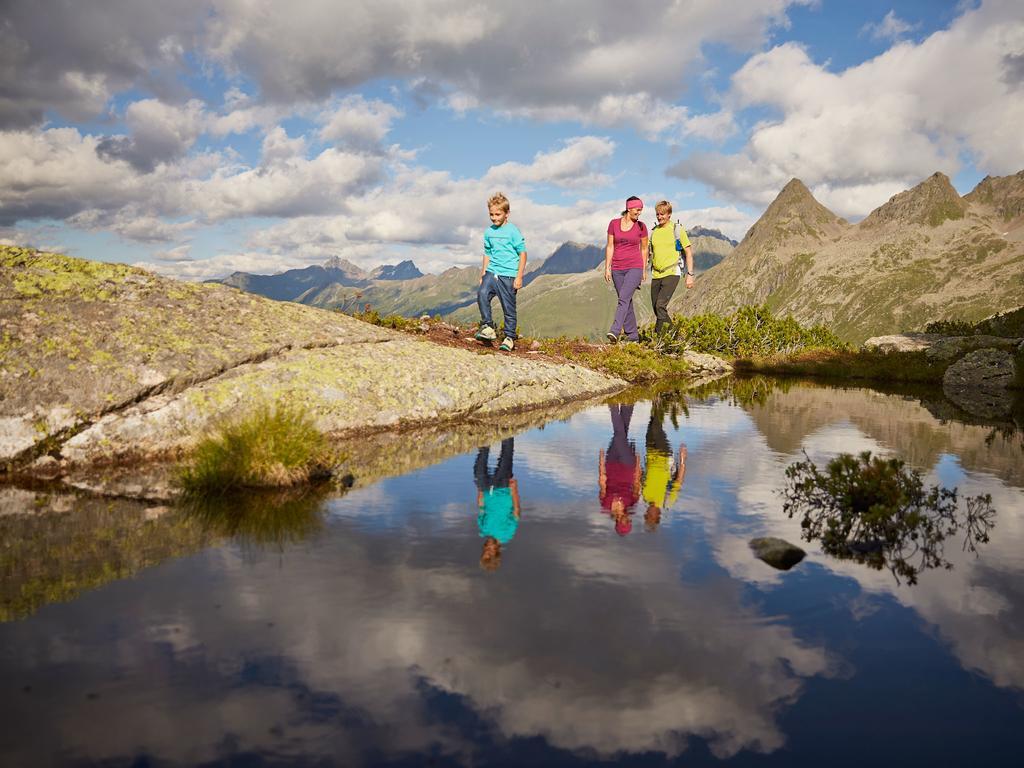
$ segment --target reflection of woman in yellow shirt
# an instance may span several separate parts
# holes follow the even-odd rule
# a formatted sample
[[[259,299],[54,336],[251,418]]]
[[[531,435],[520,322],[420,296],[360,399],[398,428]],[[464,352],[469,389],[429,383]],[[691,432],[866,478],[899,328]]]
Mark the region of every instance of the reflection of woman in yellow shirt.
[[[644,472],[642,495],[648,505],[644,516],[646,529],[653,530],[660,522],[662,509],[670,506],[677,497],[685,475],[685,460],[688,452],[684,444],[680,446],[674,475],[672,469],[672,451],[663,427],[664,411],[657,402],[653,404],[646,437],[646,464]]]

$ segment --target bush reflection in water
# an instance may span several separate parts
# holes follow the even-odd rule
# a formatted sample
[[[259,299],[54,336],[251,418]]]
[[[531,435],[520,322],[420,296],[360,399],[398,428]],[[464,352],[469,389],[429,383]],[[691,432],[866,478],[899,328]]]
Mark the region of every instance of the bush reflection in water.
[[[784,499],[783,511],[790,517],[800,514],[803,537],[809,541],[820,541],[824,552],[830,555],[863,563],[877,570],[888,568],[899,583],[901,578],[914,585],[919,573],[930,568],[953,568],[944,555],[944,540],[964,530],[964,550],[976,552],[978,545],[988,542],[995,516],[989,493],[968,498],[962,511],[958,505],[958,490],[933,486],[926,491],[920,473],[896,458],[883,459],[866,451],[857,456],[844,453],[830,460],[823,473],[809,458],[786,468],[787,485],[782,491]]]

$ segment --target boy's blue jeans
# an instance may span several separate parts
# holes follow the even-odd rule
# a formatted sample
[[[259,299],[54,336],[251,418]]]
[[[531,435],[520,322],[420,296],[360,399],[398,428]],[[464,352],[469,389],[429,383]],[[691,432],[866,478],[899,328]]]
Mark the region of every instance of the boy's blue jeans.
[[[477,297],[482,324],[494,327],[492,315],[491,304],[493,297],[497,295],[500,302],[504,319],[503,335],[509,338],[517,339],[516,292],[513,286],[515,278],[496,275],[490,272],[486,272],[479,287]]]

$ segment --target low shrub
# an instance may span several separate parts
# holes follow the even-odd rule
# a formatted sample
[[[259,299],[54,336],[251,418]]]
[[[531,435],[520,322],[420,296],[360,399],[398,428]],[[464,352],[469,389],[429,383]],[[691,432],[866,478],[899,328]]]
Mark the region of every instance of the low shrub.
[[[245,416],[223,422],[199,443],[188,462],[179,471],[179,480],[186,493],[214,493],[239,488],[287,487],[330,476],[332,468],[337,460],[326,437],[317,429],[311,417],[300,408],[279,404],[272,406],[264,403]]]
[[[928,323],[925,327],[925,333],[940,334],[946,336],[970,336],[975,334],[975,326],[969,322],[957,320],[941,320]]]
[[[941,320],[928,323],[925,327],[925,332],[940,334],[947,336],[969,336],[978,334],[1009,338],[1017,338],[1024,337],[1024,306],[1014,310],[1003,313],[999,313],[973,324],[963,320]]]
[[[999,313],[990,318],[983,320],[976,324],[977,332],[982,334],[1012,338],[1019,338],[1024,337],[1024,306],[1015,310],[1004,313]]]
[[[683,358],[664,355],[658,350],[642,344],[628,343],[613,345],[596,345],[563,337],[564,338],[540,340],[541,348],[545,353],[558,356],[575,363],[634,383],[645,382],[672,376],[681,376],[687,374],[688,366]]]
[[[742,307],[733,314],[725,316],[710,314],[674,317],[670,325],[660,333],[654,333],[654,325],[641,329],[641,340],[651,348],[660,352],[679,354],[687,350],[734,358],[788,355],[810,349],[845,350],[849,346],[823,325],[804,327],[791,316],[779,317],[773,315],[765,305]]]

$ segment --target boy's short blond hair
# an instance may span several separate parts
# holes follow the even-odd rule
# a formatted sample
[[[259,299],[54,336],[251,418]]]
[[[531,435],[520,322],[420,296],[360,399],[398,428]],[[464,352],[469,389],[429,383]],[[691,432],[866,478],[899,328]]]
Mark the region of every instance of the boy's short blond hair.
[[[674,211],[670,202],[666,200],[663,200],[658,202],[655,206],[656,213],[666,212],[670,214]]]
[[[493,207],[499,207],[504,213],[509,213],[510,209],[510,203],[507,197],[498,191],[487,200],[488,210]]]

